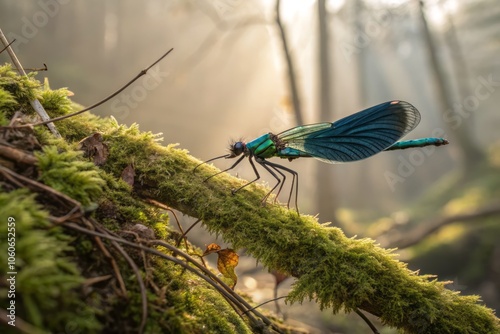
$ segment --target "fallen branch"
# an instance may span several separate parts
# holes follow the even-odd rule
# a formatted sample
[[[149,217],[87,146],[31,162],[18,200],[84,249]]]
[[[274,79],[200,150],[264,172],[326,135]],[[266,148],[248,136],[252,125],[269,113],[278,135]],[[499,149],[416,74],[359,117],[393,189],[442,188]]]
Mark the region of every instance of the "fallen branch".
[[[10,160],[15,162],[20,163],[31,165],[34,165],[37,161],[37,160],[32,154],[28,153],[16,148],[7,145],[6,143],[0,142],[0,155]]]
[[[429,236],[447,225],[458,222],[462,222],[473,221],[480,218],[484,218],[497,215],[500,215],[500,203],[492,203],[476,209],[472,212],[459,214],[451,216],[438,217],[428,221],[420,223],[413,230],[400,232],[393,236],[389,232],[389,236],[380,238],[381,244],[390,248],[397,247],[398,249],[402,249],[410,247],[422,241]]]
[[[461,296],[443,286],[447,282],[439,282],[428,276],[421,276],[407,269],[405,264],[396,260],[390,251],[377,247],[372,240],[347,238],[339,228],[321,226],[314,217],[299,215],[278,205],[261,206],[261,200],[267,190],[257,185],[232,195],[231,190],[242,185],[244,181],[224,173],[206,182],[204,180],[219,170],[203,164],[195,174],[191,171],[201,162],[191,157],[184,151],[171,147],[165,148],[156,143],[145,143],[139,149],[135,135],[128,136],[127,131],[120,128],[103,135],[111,147],[118,144],[121,149],[108,159],[104,167],[109,171],[115,170],[118,178],[124,165],[133,158],[135,162],[136,182],[133,186],[137,196],[156,200],[193,217],[201,219],[209,231],[220,235],[236,249],[244,249],[266,266],[298,278],[287,300],[295,303],[314,298],[322,308],[331,307],[335,313],[343,309],[347,311],[363,310],[381,318],[383,322],[411,333],[430,332],[454,332],[459,333],[472,324],[477,332],[498,332],[498,322],[491,310],[477,304],[478,297]]]

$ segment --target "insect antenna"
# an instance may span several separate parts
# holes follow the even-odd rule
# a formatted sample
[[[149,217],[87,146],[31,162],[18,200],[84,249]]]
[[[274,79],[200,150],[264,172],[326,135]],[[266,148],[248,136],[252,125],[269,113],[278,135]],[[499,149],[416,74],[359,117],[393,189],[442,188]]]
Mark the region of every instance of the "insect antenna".
[[[206,164],[212,161],[217,160],[223,158],[228,158],[232,155],[230,154],[227,154],[223,155],[216,157],[213,158],[203,162],[197,165],[193,170],[194,173],[198,167],[204,164]]]

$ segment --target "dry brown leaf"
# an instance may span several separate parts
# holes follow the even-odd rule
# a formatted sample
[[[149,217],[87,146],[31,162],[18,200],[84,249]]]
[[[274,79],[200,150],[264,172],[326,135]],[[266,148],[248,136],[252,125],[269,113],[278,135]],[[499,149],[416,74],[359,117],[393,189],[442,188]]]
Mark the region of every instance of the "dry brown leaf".
[[[217,268],[224,277],[230,280],[231,284],[230,285],[233,290],[237,282],[237,276],[235,272],[235,268],[238,264],[239,260],[239,255],[232,249],[223,249],[217,244],[213,243],[208,245],[203,255],[204,256],[214,253],[218,254]]]
[[[134,184],[135,176],[135,169],[133,165],[134,164],[130,164],[126,166],[122,172],[121,177],[125,182],[131,186],[135,185]]]
[[[235,268],[238,264],[239,260],[239,255],[232,249],[223,249],[218,252],[219,258],[218,257],[217,267],[223,276],[231,280],[234,283],[230,286],[233,290],[237,282],[237,276],[235,272]]]
[[[209,244],[203,254],[203,256],[207,256],[206,255],[218,252],[221,248],[218,244],[212,243],[210,244]]]
[[[83,156],[93,159],[94,164],[98,166],[103,165],[106,161],[109,155],[109,151],[108,146],[104,143],[103,139],[102,134],[96,132],[96,133],[83,139],[79,143],[79,148],[85,152]]]

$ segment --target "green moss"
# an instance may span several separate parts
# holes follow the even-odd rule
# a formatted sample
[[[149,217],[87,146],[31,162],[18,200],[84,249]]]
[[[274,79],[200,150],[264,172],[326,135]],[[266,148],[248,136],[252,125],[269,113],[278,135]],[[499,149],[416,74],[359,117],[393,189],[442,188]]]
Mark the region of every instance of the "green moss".
[[[41,90],[39,98],[42,105],[49,115],[53,118],[67,114],[73,111],[73,103],[68,97],[72,93],[65,88],[55,90],[51,90],[48,84],[48,79],[46,79],[44,85],[43,90]]]
[[[0,114],[2,118],[0,120],[0,125],[8,125],[8,122],[5,115],[6,112],[12,112],[15,108],[17,104],[17,103],[13,95],[7,91],[0,87]]]
[[[17,103],[24,106],[28,106],[30,101],[34,99],[39,96],[40,91],[36,89],[40,87],[40,83],[34,79],[36,72],[32,72],[26,76],[19,76],[12,68],[10,64],[5,64],[7,65],[0,66],[0,88],[8,92],[16,99]]]
[[[44,146],[43,152],[34,154],[38,157],[38,166],[40,174],[40,180],[44,183],[64,193],[79,202],[85,207],[89,207],[101,194],[104,181],[99,177],[99,173],[93,163],[84,160],[82,156],[82,152],[71,150],[63,151],[54,146]]]
[[[71,239],[62,228],[56,228],[48,229],[51,225],[47,219],[47,213],[41,210],[35,200],[35,196],[24,190],[18,190],[7,193],[0,192],[0,220],[6,224],[10,216],[15,220],[15,225],[16,277],[16,316],[34,325],[38,328],[44,328],[59,332],[65,331],[69,318],[81,332],[92,333],[98,331],[101,327],[95,317],[89,319],[88,314],[95,314],[99,312],[85,301],[78,292],[83,280],[73,259],[68,256],[73,251],[68,245]],[[6,287],[0,288],[0,306],[5,309],[8,303]],[[3,250],[0,254],[0,264],[3,268],[7,268],[7,252]]]

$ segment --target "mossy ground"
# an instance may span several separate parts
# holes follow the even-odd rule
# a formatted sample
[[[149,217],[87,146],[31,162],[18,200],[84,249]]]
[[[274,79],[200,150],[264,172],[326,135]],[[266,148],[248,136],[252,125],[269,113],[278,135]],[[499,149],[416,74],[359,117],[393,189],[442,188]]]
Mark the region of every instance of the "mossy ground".
[[[153,199],[202,220],[209,231],[220,235],[237,249],[243,248],[265,265],[299,278],[288,298],[291,303],[314,298],[322,308],[332,308],[334,312],[362,309],[378,316],[386,323],[408,333],[500,333],[498,321],[490,309],[478,304],[478,297],[465,297],[444,288],[444,283],[408,270],[405,264],[394,259],[392,252],[376,246],[372,240],[347,238],[340,229],[321,226],[314,217],[303,216],[277,205],[260,206],[260,201],[266,191],[261,185],[251,186],[233,196],[230,190],[245,182],[225,174],[204,183],[204,179],[216,171],[212,166],[203,166],[195,173],[191,172],[199,161],[173,145],[161,146],[156,135],[139,131],[138,126],[125,127],[116,123],[112,118],[103,119],[88,113],[56,123],[63,140],[54,140],[45,128],[37,127],[34,132],[42,148],[35,152],[39,162],[36,169],[16,166],[18,172],[26,174],[80,201],[88,215],[112,231],[119,233],[134,224],[141,224],[154,229],[159,237],[173,244],[176,233],[169,228],[165,213],[144,200]],[[60,260],[51,262],[51,268],[72,284],[52,284],[52,279],[42,280],[58,298],[46,299],[31,303],[24,301],[24,286],[20,284],[18,292],[21,300],[19,316],[42,329],[64,332],[69,323],[84,332],[132,332],[137,329],[141,318],[140,295],[134,274],[123,259],[118,261],[128,292],[127,299],[116,292],[119,288],[115,278],[86,286],[89,278],[112,274],[108,260],[98,248],[93,239],[62,227],[49,228],[48,214],[62,217],[67,212],[54,203],[31,192],[18,193],[3,181],[2,196],[12,209],[3,215],[20,215],[24,210],[17,196],[27,196],[29,201],[42,203],[27,217],[19,218],[34,221],[24,233],[42,233],[43,237],[55,234],[62,247],[35,255]],[[251,328],[245,317],[240,317],[205,281],[168,261],[154,257],[143,263],[140,254],[131,251],[131,255],[141,267],[143,276],[152,282],[147,290],[149,315],[145,332],[206,333],[250,332],[258,329]],[[2,69],[6,79],[0,78],[0,96],[7,96],[0,120],[4,123],[10,119],[14,111],[24,105],[28,96],[38,96],[47,106],[52,117],[79,108],[67,100],[67,91],[33,87],[15,88],[24,82]],[[101,167],[96,167],[78,152],[78,142],[99,131],[109,150],[109,157]],[[132,187],[119,179],[123,171],[130,163],[134,165],[135,177]],[[80,310],[58,318],[36,317],[61,309]],[[19,251],[18,258],[27,263],[34,254]],[[39,278],[29,276],[30,284],[39,285]],[[0,306],[5,307],[6,299],[0,299]],[[63,299],[71,294],[75,297],[68,301]],[[66,182],[61,182],[61,175],[65,175]],[[9,94],[15,102],[9,101]]]

